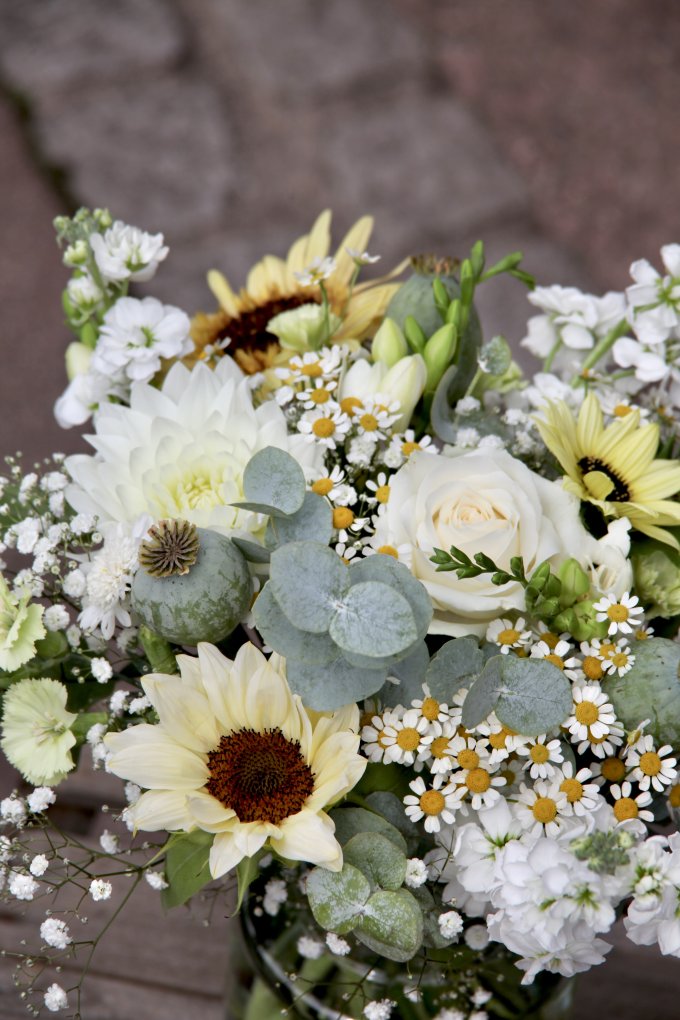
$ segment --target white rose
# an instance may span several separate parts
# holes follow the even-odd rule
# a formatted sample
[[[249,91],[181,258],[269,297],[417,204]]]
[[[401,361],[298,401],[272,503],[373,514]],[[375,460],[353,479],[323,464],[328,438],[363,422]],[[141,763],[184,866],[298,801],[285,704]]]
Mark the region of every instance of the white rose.
[[[403,557],[431,595],[435,615],[429,633],[459,636],[467,634],[484,635],[489,622],[510,609],[524,610],[524,592],[517,581],[495,586],[489,573],[473,578],[459,580],[455,572],[437,572],[430,559],[436,547],[448,551],[453,544],[472,558],[478,551],[487,554],[500,568],[509,569],[511,557],[521,556],[528,575],[545,559],[556,565],[570,556],[585,564],[594,541],[579,521],[579,501],[563,489],[560,483],[543,479],[502,449],[459,451],[454,448],[450,456],[414,454],[392,478],[390,497],[372,543],[375,547],[390,546],[408,553]]]

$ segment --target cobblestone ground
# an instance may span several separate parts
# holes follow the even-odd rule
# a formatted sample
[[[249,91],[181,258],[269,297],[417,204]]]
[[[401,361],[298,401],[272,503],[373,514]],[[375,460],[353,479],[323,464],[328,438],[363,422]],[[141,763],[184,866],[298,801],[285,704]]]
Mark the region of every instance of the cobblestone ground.
[[[679,238],[680,206],[677,193],[680,11],[676,0],[524,0],[518,5],[499,0],[133,0],[0,0],[0,78],[6,94],[0,105],[0,351],[0,450],[22,448],[32,458],[57,448],[73,450],[80,441],[51,422],[51,404],[64,385],[62,361],[67,335],[61,321],[59,294],[65,278],[50,227],[53,215],[79,203],[106,205],[119,217],[166,234],[172,254],[152,286],[158,296],[191,310],[213,306],[203,279],[207,268],[217,265],[238,285],[253,262],[267,250],[281,254],[324,206],[334,209],[337,235],[366,211],[377,219],[372,247],[390,264],[419,249],[459,254],[481,235],[492,257],[520,247],[539,282],[623,287],[633,257],[656,257],[660,244]],[[631,997],[624,971],[608,965],[583,981],[582,1008],[625,1020],[644,1006],[655,1020],[672,1020],[676,970],[653,961]],[[519,340],[528,310],[520,285],[502,282],[489,287],[481,309],[486,329]]]

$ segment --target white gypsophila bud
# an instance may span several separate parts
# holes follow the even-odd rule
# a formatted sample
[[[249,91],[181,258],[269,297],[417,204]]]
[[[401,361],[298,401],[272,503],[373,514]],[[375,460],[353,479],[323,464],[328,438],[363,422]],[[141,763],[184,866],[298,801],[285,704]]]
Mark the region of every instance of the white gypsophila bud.
[[[8,886],[9,893],[17,899],[22,900],[32,900],[39,887],[39,885],[32,876],[16,872],[12,872],[9,879]]]
[[[108,660],[102,657],[98,657],[91,660],[90,667],[92,675],[98,683],[106,683],[113,677],[113,670]]]
[[[53,917],[50,917],[41,923],[40,930],[41,937],[45,943],[53,948],[61,950],[66,949],[72,940],[68,927],[64,921]]]
[[[145,878],[150,887],[158,892],[168,888],[168,884],[164,877],[163,873],[156,871],[145,871]]]
[[[110,882],[100,879],[95,879],[90,882],[89,891],[90,895],[94,901],[106,900],[110,898],[112,893],[112,885]]]
[[[47,1009],[52,1012],[56,1012],[68,1008],[68,998],[66,993],[62,987],[56,983],[52,983],[44,993],[44,1003]]]
[[[22,827],[26,820],[27,814],[25,803],[14,795],[3,799],[0,803],[0,816],[4,821],[12,823],[18,827]]]
[[[27,804],[30,811],[37,814],[43,812],[56,801],[56,795],[50,787],[45,786],[36,787],[27,797]]]
[[[411,888],[418,888],[427,882],[428,878],[428,868],[424,861],[418,858],[412,858],[407,861],[406,875],[404,881],[407,886]]]
[[[351,948],[348,942],[340,936],[332,932],[328,932],[326,935],[326,943],[331,952],[335,955],[344,956],[349,954]]]
[[[48,857],[44,854],[37,854],[32,860],[29,866],[29,870],[34,877],[38,878],[42,876],[48,868],[49,864]]]
[[[112,854],[118,853],[119,845],[119,837],[105,829],[101,834],[99,841],[101,846],[105,853]]]
[[[448,939],[455,938],[462,932],[464,926],[463,919],[458,911],[453,910],[440,915],[438,919],[438,923],[440,931],[443,937]]]
[[[301,936],[297,941],[297,948],[299,955],[305,959],[315,960],[324,955],[325,949],[324,945],[317,939],[307,936]]]
[[[70,618],[67,610],[63,606],[55,604],[46,609],[43,615],[43,622],[47,630],[51,632],[56,632],[64,630],[70,624]]]
[[[490,937],[486,925],[480,924],[476,924],[468,928],[464,934],[464,940],[469,947],[476,951],[481,951],[487,947],[490,941]]]

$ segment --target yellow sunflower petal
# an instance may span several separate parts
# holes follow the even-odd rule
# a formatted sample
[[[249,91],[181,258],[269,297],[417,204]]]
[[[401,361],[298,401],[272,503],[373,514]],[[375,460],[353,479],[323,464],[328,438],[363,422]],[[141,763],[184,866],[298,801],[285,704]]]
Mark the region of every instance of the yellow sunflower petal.
[[[213,294],[220,305],[228,315],[235,317],[239,314],[240,306],[237,298],[227,280],[222,273],[217,270],[210,270],[207,275],[207,279],[208,285]]]
[[[334,274],[335,279],[345,286],[349,284],[355,269],[354,259],[347,252],[347,248],[363,253],[367,248],[373,227],[373,218],[369,216],[363,216],[350,229],[340,244],[335,256],[337,267]]]

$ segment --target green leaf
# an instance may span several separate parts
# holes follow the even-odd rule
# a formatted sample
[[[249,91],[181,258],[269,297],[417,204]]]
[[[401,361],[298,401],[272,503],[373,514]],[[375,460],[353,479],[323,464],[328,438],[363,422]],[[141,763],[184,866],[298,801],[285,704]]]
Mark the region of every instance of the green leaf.
[[[246,892],[259,873],[259,862],[265,853],[264,848],[251,857],[245,857],[236,865],[236,870],[238,886],[237,895],[237,901],[234,913],[235,915],[241,908]]]
[[[169,642],[146,626],[142,625],[139,630],[139,637],[142,648],[151,668],[152,672],[172,675],[178,673],[175,655]]]
[[[477,726],[493,709],[503,724],[518,733],[529,736],[534,736],[561,725],[571,712],[572,704],[571,686],[560,669],[548,661],[539,659],[522,659],[512,655],[496,655],[488,660],[482,673],[472,686],[463,706],[463,723],[468,729]]]
[[[418,840],[418,834],[416,829],[405,813],[402,799],[392,792],[385,790],[373,790],[365,799],[366,803],[373,811],[377,811],[384,821],[390,823],[402,838],[403,845],[398,844],[395,839],[391,840],[408,855],[414,853]],[[392,838],[388,831],[378,830],[383,831],[387,838]]]
[[[406,841],[395,825],[380,814],[358,807],[341,807],[332,809],[330,816],[336,825],[335,836],[339,843],[343,846],[358,834],[365,833],[379,834],[390,841],[399,851],[406,852]],[[401,809],[401,817],[407,821],[403,808],[403,804],[393,795],[380,791],[385,795],[393,797]],[[380,811],[380,806],[376,805],[376,811]]]
[[[243,489],[246,500],[252,504],[266,504],[285,514],[293,514],[302,507],[305,495],[306,487],[304,474],[298,462],[288,453],[275,447],[269,446],[255,454],[246,465],[243,476]]]
[[[360,870],[350,864],[344,864],[341,872],[334,872],[321,868],[314,868],[307,878],[306,891],[314,918],[324,930],[344,934],[354,929],[361,919],[362,912],[370,896],[371,888],[367,879]]]
[[[166,846],[165,875],[169,888],[162,890],[162,903],[165,908],[169,909],[184,903],[212,880],[208,865],[210,849],[214,838],[213,834],[198,829],[191,832],[172,835]]]
[[[408,601],[415,620],[419,638],[425,638],[433,616],[433,609],[430,596],[423,584],[415,578],[404,564],[398,562],[391,555],[377,554],[349,564],[351,584],[369,581],[379,581],[392,587]]]
[[[231,537],[232,541],[242,553],[249,562],[260,563],[269,563],[271,554],[269,549],[264,548],[256,543],[236,537]]]
[[[384,684],[387,674],[387,668],[371,670],[361,667],[355,667],[345,659],[338,650],[337,658],[330,663],[322,665],[314,665],[291,659],[287,660],[287,680],[293,692],[299,694],[305,705],[317,711],[331,711],[353,702],[360,701],[377,692]]]
[[[289,660],[296,660],[311,665],[322,666],[330,663],[338,656],[338,650],[334,643],[327,635],[300,630],[290,622],[276,600],[270,583],[266,583],[255,601],[252,611],[256,626],[266,644]]]
[[[304,540],[312,540],[327,546],[332,536],[333,528],[333,512],[327,500],[313,492],[306,492],[301,509],[285,518],[270,518],[266,529],[265,542],[270,549],[295,541]]]
[[[472,729],[485,719],[495,709],[500,693],[500,688],[502,684],[502,662],[505,657],[500,655],[495,655],[486,661],[481,673],[472,685],[466,697],[463,705],[462,722],[467,729]]]
[[[454,694],[463,687],[470,686],[472,678],[483,669],[483,655],[475,638],[468,636],[447,641],[432,658],[426,671],[425,680],[432,696],[440,702],[449,703]]]
[[[374,893],[365,905],[363,917],[354,930],[355,936],[370,949],[389,959],[399,962],[405,962],[413,957],[422,944],[423,934],[423,921],[421,909],[414,897],[406,889],[396,891],[380,890]]]
[[[330,636],[341,649],[376,658],[400,653],[410,647],[418,638],[414,616],[408,601],[393,588],[380,582],[368,581],[353,585],[336,608],[329,627]]]
[[[369,833],[363,832],[352,837],[344,847],[343,855],[346,862],[355,866],[367,877],[373,889],[378,888],[396,890],[402,886],[406,875],[407,861],[405,854],[396,848],[391,840],[376,832]]]
[[[422,688],[428,666],[430,661],[428,648],[424,641],[419,641],[408,655],[389,666],[389,677],[381,693],[381,700],[385,706],[409,705],[412,700],[422,697]]]
[[[297,541],[283,546],[273,552],[270,565],[270,581],[275,598],[289,620],[300,629],[316,633],[325,633],[350,587],[349,571],[338,555],[325,545],[317,542]]]

